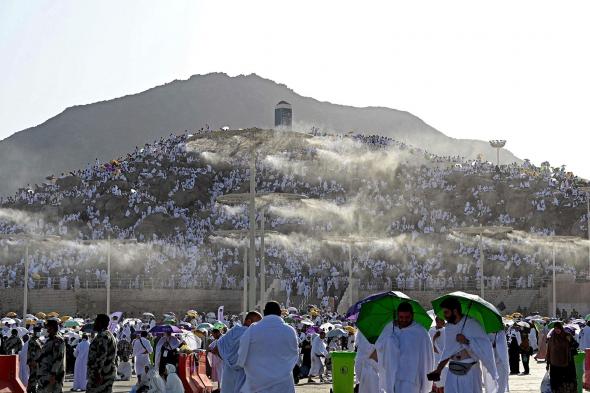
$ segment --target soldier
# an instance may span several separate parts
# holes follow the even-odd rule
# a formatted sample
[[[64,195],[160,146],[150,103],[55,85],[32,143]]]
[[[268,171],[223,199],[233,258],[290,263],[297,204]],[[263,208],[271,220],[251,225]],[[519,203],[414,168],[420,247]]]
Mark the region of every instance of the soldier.
[[[37,359],[38,367],[38,393],[61,393],[65,375],[65,342],[63,338],[59,333],[59,327],[56,320],[47,320],[46,327],[48,336],[42,349],[40,354]]]
[[[23,343],[20,337],[18,337],[18,330],[16,329],[12,329],[10,337],[6,339],[6,341],[4,345],[6,355],[15,355],[19,353],[22,349],[23,345]]]
[[[112,386],[115,380],[117,371],[117,342],[115,338],[108,329],[110,318],[104,314],[99,314],[95,320],[94,325],[94,330],[98,333],[90,345],[88,357],[88,370],[87,393],[110,393],[112,390]]]
[[[30,373],[27,388],[27,393],[37,393],[38,371],[38,366],[37,359],[41,352],[42,348],[40,341],[41,328],[39,326],[35,326],[33,331],[33,335],[29,341],[28,349],[27,354],[27,364],[28,364]]]

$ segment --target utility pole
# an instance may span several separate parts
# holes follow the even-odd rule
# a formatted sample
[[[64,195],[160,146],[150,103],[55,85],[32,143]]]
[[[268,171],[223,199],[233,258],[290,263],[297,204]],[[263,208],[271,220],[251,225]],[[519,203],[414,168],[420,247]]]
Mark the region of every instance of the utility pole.
[[[107,297],[106,302],[106,313],[110,318],[111,298],[111,292],[110,294],[111,288],[111,238],[109,233],[107,243],[107,271],[106,294]]]
[[[256,306],[256,257],[256,243],[255,245],[256,237],[256,157],[256,150],[252,148],[250,156],[250,183],[249,218],[250,251],[248,255],[249,259],[249,285],[248,306],[249,310],[253,310]]]
[[[260,270],[260,302],[263,308],[266,301],[266,277],[265,254],[265,242],[264,244],[265,237],[264,233],[265,229],[265,210],[261,208],[261,225],[260,248],[260,265],[261,263]]]
[[[27,313],[28,305],[28,290],[29,268],[29,245],[28,240],[26,240],[25,247],[24,271],[24,282],[23,305],[23,311],[22,316],[24,320]]]

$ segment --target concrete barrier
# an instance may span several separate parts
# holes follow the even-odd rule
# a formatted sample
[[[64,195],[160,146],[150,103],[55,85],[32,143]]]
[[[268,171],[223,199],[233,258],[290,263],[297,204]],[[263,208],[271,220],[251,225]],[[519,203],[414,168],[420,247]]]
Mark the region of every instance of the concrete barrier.
[[[18,373],[19,369],[19,362],[18,355],[0,355],[0,392],[5,393],[25,393],[26,389],[22,382],[20,381]]]

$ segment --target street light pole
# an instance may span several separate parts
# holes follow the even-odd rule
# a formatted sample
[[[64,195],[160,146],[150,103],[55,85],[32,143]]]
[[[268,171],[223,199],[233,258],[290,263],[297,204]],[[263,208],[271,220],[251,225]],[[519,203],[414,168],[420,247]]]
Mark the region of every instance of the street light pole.
[[[552,314],[553,312],[554,317],[557,317],[556,312],[557,307],[556,298],[556,270],[555,272],[556,266],[556,258],[555,243],[553,243],[552,246],[552,266],[553,264],[552,271],[552,293],[553,305],[553,309]]]
[[[29,244],[27,239],[25,246],[25,250],[24,271],[24,282],[23,305],[23,312],[22,316],[24,320],[27,313],[28,303],[28,289],[29,267]]]
[[[352,245],[350,242],[348,245],[349,266],[349,279],[348,279],[350,290],[348,291],[349,293],[349,305],[352,305],[353,303],[352,284],[353,270],[352,249]]]
[[[264,244],[265,236],[264,232],[265,230],[265,212],[263,208],[261,211],[261,225],[260,248],[260,302],[263,308],[266,302],[266,277],[265,254],[265,242]]]
[[[588,268],[589,268],[587,277],[590,281],[590,186],[586,186],[584,187],[580,187],[581,191],[585,192],[586,196],[587,208],[586,222],[587,220],[587,231],[589,243],[588,244]]]
[[[484,282],[485,284],[484,275],[484,261],[483,240],[483,234],[479,234],[480,254],[480,287],[481,285],[480,291],[481,295],[480,295],[483,300],[484,297]]]
[[[249,219],[250,253],[248,254],[249,260],[249,293],[248,298],[249,302],[248,307],[252,311],[256,306],[256,251],[256,246],[255,242],[256,238],[256,172],[256,154],[254,149],[252,148],[250,158],[250,172]]]
[[[110,294],[111,288],[111,238],[109,233],[107,243],[107,271],[106,294],[106,314],[110,316],[111,300],[111,292]]]
[[[242,308],[244,316],[247,315],[249,302],[248,301],[248,247],[244,245],[243,270],[243,297]]]

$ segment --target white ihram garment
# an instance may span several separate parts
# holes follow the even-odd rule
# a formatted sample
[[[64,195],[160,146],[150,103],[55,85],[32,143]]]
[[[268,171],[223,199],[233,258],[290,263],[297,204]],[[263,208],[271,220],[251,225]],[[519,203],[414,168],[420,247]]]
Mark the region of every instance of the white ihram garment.
[[[385,326],[375,345],[378,355],[380,383],[380,387],[384,393],[429,393],[433,383],[427,380],[427,374],[434,369],[434,360],[432,343],[429,335],[425,328],[413,321],[410,326],[404,328],[394,327],[392,322]]]
[[[153,351],[152,345],[148,339],[143,337],[139,337],[133,341],[132,348],[133,346],[133,355],[135,358],[135,370],[137,376],[143,376],[145,373],[145,366],[150,364],[150,355]]]
[[[250,326],[241,337],[237,365],[244,368],[246,376],[246,388],[249,393],[294,393],[293,369],[297,363],[299,355],[297,334],[294,329],[288,325],[279,316],[267,315],[259,322]]]
[[[498,377],[497,381],[498,385],[498,393],[504,393],[509,392],[509,367],[508,348],[506,335],[504,331],[501,331],[497,333],[489,333],[490,340],[494,349],[494,355]],[[492,377],[487,370],[484,374],[484,381],[486,386],[492,385]]]
[[[18,354],[19,358],[19,378],[24,385],[28,385],[29,374],[29,368],[27,364],[28,356],[28,340],[23,346],[21,350]]]
[[[374,345],[369,342],[359,330],[356,335],[356,341],[357,349],[355,361],[355,374],[357,382],[359,385],[359,393],[380,393],[379,386],[379,365],[375,360],[370,358],[370,357],[376,349]]]
[[[86,340],[81,340],[76,347],[74,351],[75,361],[74,376],[73,389],[79,390],[86,390],[87,378],[87,371],[88,355],[90,343]]]
[[[311,356],[311,366],[309,376],[320,376],[324,369],[325,360],[328,355],[328,351],[325,343],[323,339],[321,339],[319,335],[316,333],[312,339]],[[319,356],[322,355],[323,357]]]
[[[440,360],[448,359],[464,350],[468,353],[470,357],[460,362],[467,363],[477,362],[466,375],[460,376],[453,374],[449,371],[445,382],[445,393],[475,393],[482,392],[482,371],[480,367],[480,362],[491,377],[489,383],[486,387],[486,393],[497,393],[498,386],[496,381],[498,377],[493,348],[488,336],[477,321],[468,317],[464,324],[465,316],[455,324],[449,323],[445,326],[445,348]],[[469,341],[469,345],[459,343],[456,339],[458,334],[463,334]]]

